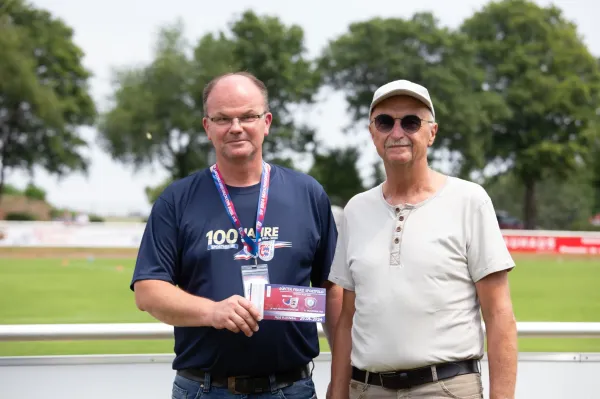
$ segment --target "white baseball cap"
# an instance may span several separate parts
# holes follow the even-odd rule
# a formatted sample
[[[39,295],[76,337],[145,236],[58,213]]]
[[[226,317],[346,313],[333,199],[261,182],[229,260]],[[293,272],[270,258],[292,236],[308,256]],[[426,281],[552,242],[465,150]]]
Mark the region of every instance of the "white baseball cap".
[[[405,95],[410,96],[424,103],[431,111],[434,118],[435,118],[435,111],[428,91],[425,87],[407,80],[396,80],[379,87],[375,92],[369,110],[369,118],[375,105],[387,98],[398,95]]]

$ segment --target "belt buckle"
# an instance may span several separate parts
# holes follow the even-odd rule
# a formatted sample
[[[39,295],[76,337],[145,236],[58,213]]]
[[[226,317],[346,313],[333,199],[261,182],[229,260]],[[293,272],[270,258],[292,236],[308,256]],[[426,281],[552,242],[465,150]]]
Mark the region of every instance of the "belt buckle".
[[[260,394],[268,391],[263,388],[257,388],[255,382],[252,377],[237,377],[233,376],[227,378],[227,383],[228,389],[231,393],[241,395]],[[239,385],[242,390],[237,389]]]
[[[405,389],[410,387],[410,384],[408,382],[408,372],[382,372],[384,373],[379,373],[379,377],[380,381],[382,387],[386,388],[397,389]],[[387,377],[394,377],[390,380],[391,384],[385,384],[383,380]]]
[[[237,391],[237,384],[236,386],[237,378],[234,376],[232,376],[227,378],[227,383],[228,389],[231,393],[236,394],[244,394],[241,392]]]

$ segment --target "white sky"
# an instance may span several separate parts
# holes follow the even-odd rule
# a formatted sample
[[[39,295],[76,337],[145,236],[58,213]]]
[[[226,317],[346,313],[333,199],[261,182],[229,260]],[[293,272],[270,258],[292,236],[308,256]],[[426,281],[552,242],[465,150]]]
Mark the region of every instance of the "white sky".
[[[35,5],[48,10],[65,21],[75,30],[74,41],[87,53],[83,63],[94,75],[91,81],[92,95],[101,111],[106,105],[106,99],[110,92],[110,73],[112,66],[139,65],[149,62],[158,27],[181,18],[186,26],[188,38],[194,42],[203,34],[223,29],[237,14],[250,7],[256,12],[277,15],[287,24],[296,23],[304,28],[308,52],[313,56],[319,53],[328,41],[345,32],[349,23],[376,17],[409,17],[416,11],[432,10],[444,26],[456,27],[467,17],[487,3],[482,0],[466,0],[453,2],[440,0],[422,0],[418,2],[402,2],[386,0],[349,0],[343,1],[304,0],[300,1],[262,0],[249,1],[233,0],[218,2],[183,0],[158,1],[153,0],[32,0]],[[124,215],[130,212],[148,213],[149,209],[143,187],[160,183],[168,175],[164,170],[147,168],[135,174],[131,168],[115,162],[94,144],[95,130],[88,128],[81,131],[91,144],[90,156],[91,162],[88,178],[78,175],[69,176],[60,181],[42,171],[36,171],[34,182],[47,190],[49,202],[56,206],[103,214]],[[343,95],[329,95],[320,102],[313,118],[319,137],[331,146],[342,146],[359,141],[368,143],[366,131],[364,136],[345,135],[340,131],[349,121]],[[578,25],[579,32],[593,54],[600,57],[600,30],[597,19],[600,14],[600,3],[595,0],[556,0],[555,4],[563,10],[566,17]],[[23,188],[29,180],[24,173],[12,173],[7,182]],[[369,144],[363,160],[365,177],[372,172],[368,165],[376,154]],[[553,2],[537,0],[537,4],[546,5]]]

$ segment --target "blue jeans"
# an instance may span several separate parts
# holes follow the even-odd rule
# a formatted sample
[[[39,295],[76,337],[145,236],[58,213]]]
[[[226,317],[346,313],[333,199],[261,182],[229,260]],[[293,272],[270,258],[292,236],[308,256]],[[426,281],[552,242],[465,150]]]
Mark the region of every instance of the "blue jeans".
[[[296,381],[293,385],[270,392],[255,394],[248,394],[244,395],[231,393],[227,388],[218,388],[213,386],[205,387],[205,384],[177,375],[176,376],[173,384],[172,393],[172,399],[270,399],[317,399],[315,386],[312,377]]]

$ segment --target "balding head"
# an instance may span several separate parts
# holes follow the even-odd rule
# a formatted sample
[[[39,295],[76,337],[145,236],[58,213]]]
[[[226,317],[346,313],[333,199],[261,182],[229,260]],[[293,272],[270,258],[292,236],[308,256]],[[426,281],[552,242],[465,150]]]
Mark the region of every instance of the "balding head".
[[[203,94],[204,110],[203,126],[209,139],[215,147],[217,156],[217,162],[231,162],[236,165],[245,164],[253,160],[258,160],[258,167],[262,167],[259,161],[262,157],[262,146],[265,138],[269,133],[272,117],[268,109],[265,85],[251,74],[241,72],[222,75],[212,80],[206,87]]]
[[[255,102],[257,96],[262,97],[262,103],[265,112],[269,112],[268,99],[268,92],[264,83],[249,72],[235,72],[221,75],[214,78],[205,86],[203,93],[203,104],[204,114],[208,115],[210,111],[209,109],[212,97],[219,97],[218,102],[224,101],[227,102],[234,101],[232,102],[246,101]]]

